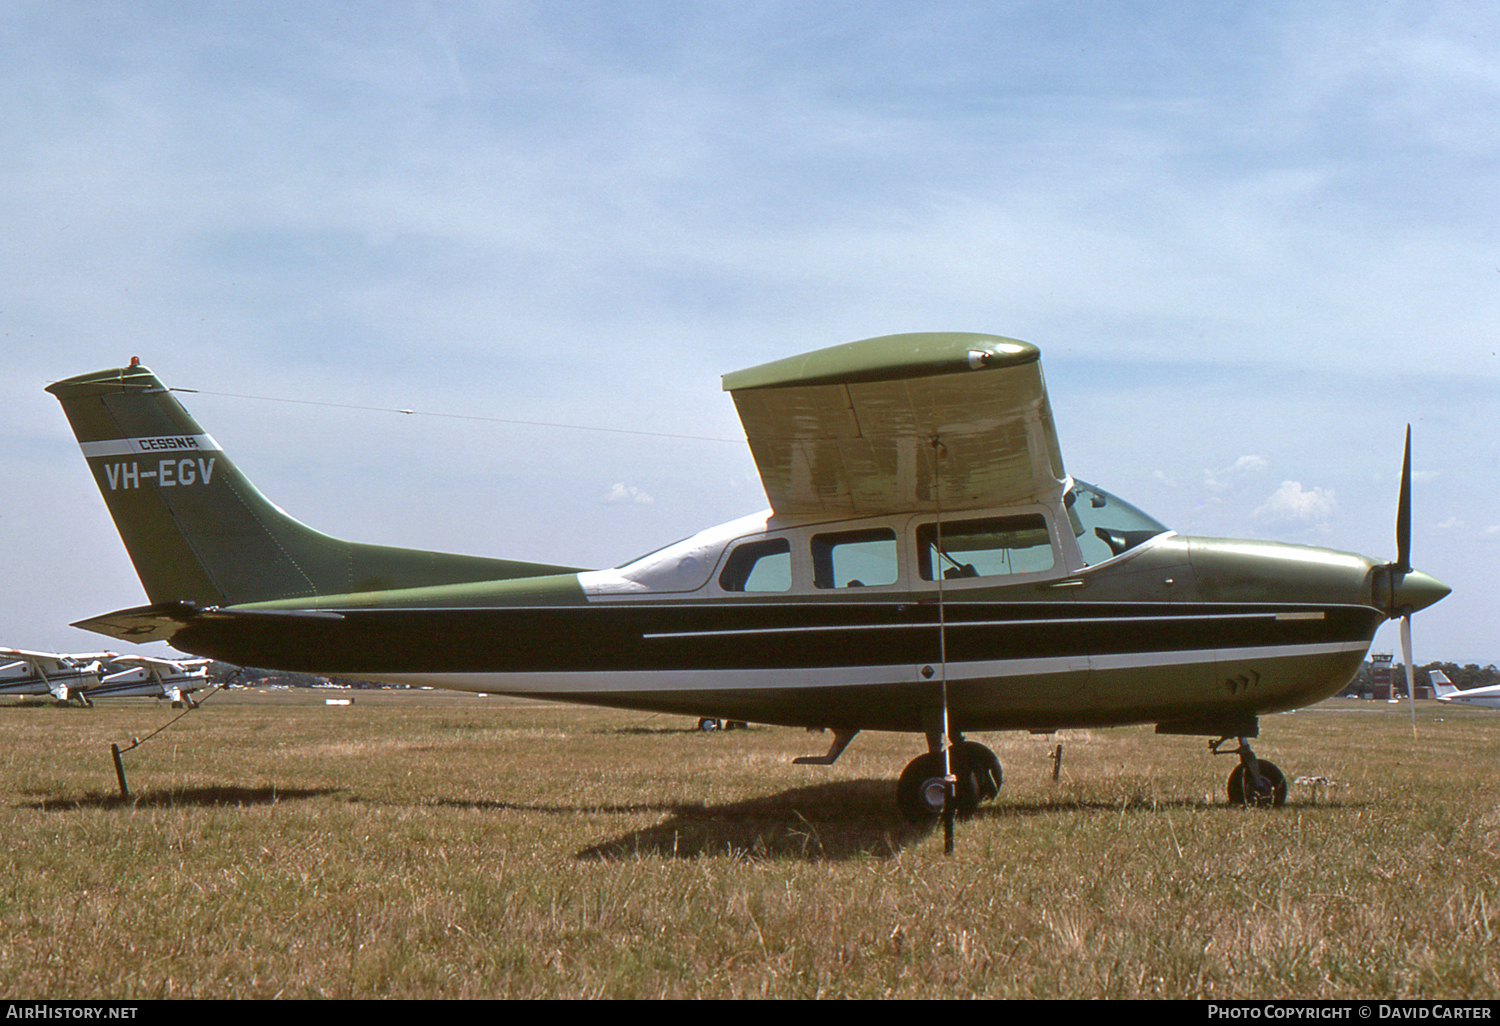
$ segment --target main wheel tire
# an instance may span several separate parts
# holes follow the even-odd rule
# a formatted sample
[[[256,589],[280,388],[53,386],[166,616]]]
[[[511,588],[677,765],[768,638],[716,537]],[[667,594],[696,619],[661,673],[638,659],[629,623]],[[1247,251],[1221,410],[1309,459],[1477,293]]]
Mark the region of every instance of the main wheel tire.
[[[1278,808],[1284,805],[1288,790],[1286,778],[1280,769],[1272,762],[1263,759],[1257,760],[1260,775],[1265,785],[1257,790],[1249,779],[1244,764],[1237,765],[1228,779],[1228,795],[1231,805],[1250,806],[1264,808]]]
[[[971,815],[977,805],[995,799],[999,794],[1003,779],[1002,768],[997,756],[984,745],[973,741],[960,741],[952,746],[952,760],[955,776],[959,778],[960,813]],[[972,804],[965,813],[964,809],[966,792],[972,795]]]
[[[955,814],[960,818],[972,817],[981,803],[992,800],[998,795],[1002,780],[1002,770],[998,759],[992,751],[978,742],[964,741],[951,745],[950,756],[953,773],[956,779],[955,798]],[[927,782],[944,777],[944,755],[940,752],[925,754],[913,760],[903,772],[898,782],[898,804],[904,817],[914,823],[930,822],[942,813],[942,802],[932,802]]]
[[[906,820],[914,824],[929,824],[937,819],[942,811],[942,802],[938,803],[935,809],[929,801],[926,786],[929,780],[943,777],[943,758],[941,753],[926,753],[911,761],[903,771],[898,781],[897,792],[898,807]]]

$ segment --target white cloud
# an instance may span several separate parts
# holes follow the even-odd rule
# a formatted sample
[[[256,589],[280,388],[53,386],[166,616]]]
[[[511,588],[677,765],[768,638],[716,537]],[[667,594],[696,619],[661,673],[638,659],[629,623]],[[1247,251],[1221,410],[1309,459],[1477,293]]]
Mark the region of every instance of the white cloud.
[[[1212,469],[1204,470],[1205,486],[1214,491],[1222,491],[1232,486],[1236,479],[1265,470],[1269,464],[1265,458],[1252,454],[1240,457],[1228,467],[1216,470]]]
[[[1337,507],[1333,491],[1317,487],[1305,491],[1300,481],[1284,481],[1279,489],[1251,515],[1255,518],[1266,520],[1290,520],[1313,521],[1325,519],[1335,511]]]
[[[650,504],[655,501],[650,494],[635,486],[628,486],[621,482],[615,483],[605,496],[605,501],[612,504],[623,503]]]

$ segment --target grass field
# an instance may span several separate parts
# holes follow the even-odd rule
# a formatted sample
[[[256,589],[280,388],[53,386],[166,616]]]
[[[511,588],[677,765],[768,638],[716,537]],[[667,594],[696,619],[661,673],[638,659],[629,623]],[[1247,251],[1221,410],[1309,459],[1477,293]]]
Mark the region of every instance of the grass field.
[[[913,737],[862,734],[833,768],[791,766],[793,755],[822,753],[828,738],[776,727],[703,735],[685,718],[517,703],[442,693],[356,692],[353,707],[324,707],[325,692],[224,693],[124,758],[133,800],[120,801],[108,747],[151,732],[172,714],[150,700],[102,702],[92,710],[33,704],[0,706],[4,841],[0,865],[0,976],[10,997],[966,997],[1500,997],[1500,712],[1419,704],[1415,744],[1405,707],[1344,700],[1264,720],[1257,752],[1293,777],[1318,774],[1335,782],[1316,796],[1304,784],[1275,812],[1229,808],[1222,790],[1235,759],[1210,757],[1203,738],[1154,736],[1149,728],[983,736],[1006,766],[1001,801],[958,828],[956,856],[943,856],[941,830],[912,830],[894,812],[894,778],[920,747]],[[1062,780],[1052,782],[1051,749],[1063,742]]]

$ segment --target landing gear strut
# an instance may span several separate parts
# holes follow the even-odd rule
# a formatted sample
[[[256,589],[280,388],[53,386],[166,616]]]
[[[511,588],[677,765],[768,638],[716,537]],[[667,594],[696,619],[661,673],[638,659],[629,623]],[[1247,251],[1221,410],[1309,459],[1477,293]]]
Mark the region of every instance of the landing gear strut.
[[[976,742],[959,739],[952,742],[950,758],[955,779],[955,812],[961,818],[971,817],[979,805],[997,797],[1002,783],[1002,770],[999,760],[990,749]],[[929,823],[942,814],[947,790],[947,783],[944,777],[944,756],[940,749],[917,757],[905,769],[898,780],[897,799],[901,812],[908,821],[916,824]]]
[[[1227,787],[1228,797],[1231,805],[1248,806],[1264,808],[1281,807],[1285,802],[1288,790],[1286,778],[1280,769],[1273,763],[1255,756],[1246,737],[1237,737],[1237,749],[1221,752],[1220,747],[1232,739],[1227,736],[1209,743],[1209,747],[1215,755],[1240,755],[1241,762],[1230,774]]]

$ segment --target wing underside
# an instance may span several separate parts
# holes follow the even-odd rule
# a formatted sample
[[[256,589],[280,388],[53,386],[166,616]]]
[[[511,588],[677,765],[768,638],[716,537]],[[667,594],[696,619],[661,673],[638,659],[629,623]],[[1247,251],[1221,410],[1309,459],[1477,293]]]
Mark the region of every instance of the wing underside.
[[[724,388],[732,394],[771,506],[778,515],[864,516],[898,512],[989,507],[1037,501],[1056,493],[1066,481],[1036,347],[993,335],[945,333],[885,336],[820,351],[724,376]]]

